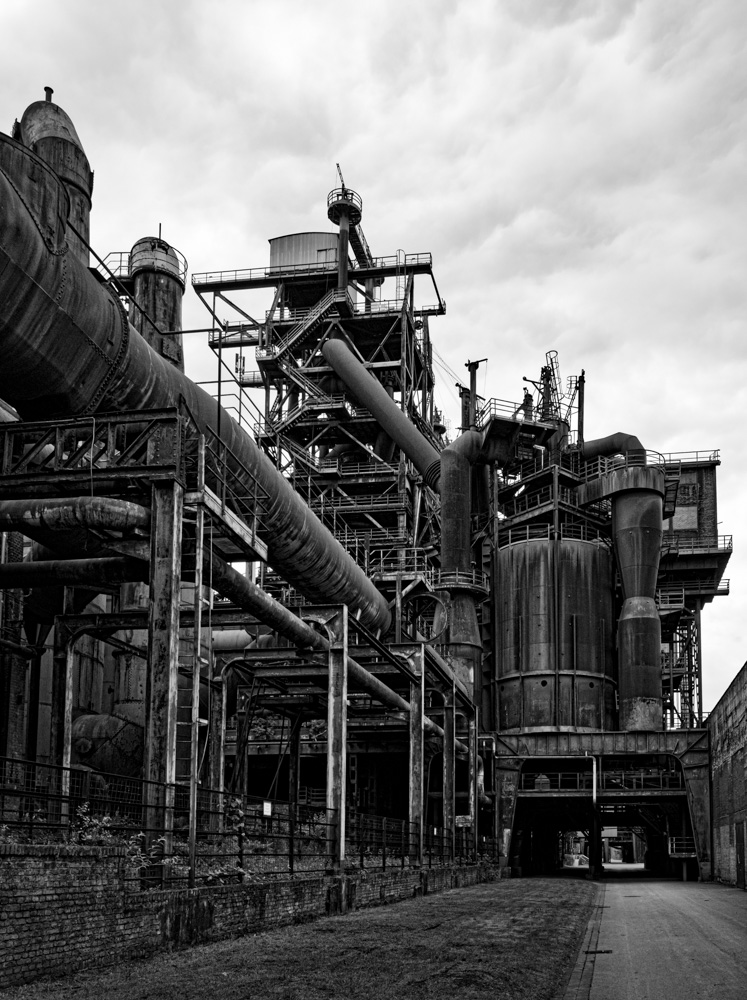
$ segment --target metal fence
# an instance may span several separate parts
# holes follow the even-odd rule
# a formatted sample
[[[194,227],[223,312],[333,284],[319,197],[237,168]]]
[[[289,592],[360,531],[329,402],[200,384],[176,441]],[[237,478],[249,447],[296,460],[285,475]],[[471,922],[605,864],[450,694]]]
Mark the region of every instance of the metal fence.
[[[0,843],[69,843],[96,846],[126,846],[127,854],[125,883],[130,890],[214,884],[226,884],[291,875],[300,876],[330,872],[334,866],[333,847],[339,815],[324,806],[288,802],[200,788],[197,797],[196,842],[190,842],[189,786],[180,784],[167,786],[138,778],[0,757]],[[417,839],[407,820],[349,812],[345,818],[346,863],[368,869],[406,866],[420,860]],[[497,858],[497,843],[483,836],[477,846],[468,829],[458,827],[452,839],[441,829],[426,827],[423,836],[423,859],[425,864],[474,863],[480,858]]]

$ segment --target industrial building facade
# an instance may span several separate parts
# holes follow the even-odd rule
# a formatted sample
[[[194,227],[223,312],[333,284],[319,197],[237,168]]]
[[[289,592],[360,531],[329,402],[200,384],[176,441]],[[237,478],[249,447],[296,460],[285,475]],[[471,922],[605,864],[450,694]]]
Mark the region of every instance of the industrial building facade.
[[[514,874],[548,873],[584,854],[594,872],[612,858],[642,860],[654,872],[710,879],[714,874],[709,738],[702,707],[701,610],[727,591],[731,537],[717,534],[717,451],[659,455],[628,430],[591,440],[584,435],[584,373],[562,382],[556,352],[549,351],[519,402],[478,397],[476,361],[467,361],[460,429],[450,433],[435,405],[431,327],[445,310],[429,253],[372,254],[362,230],[362,200],[343,180],[327,197],[328,229],[270,238],[269,261],[247,269],[187,275],[186,260],[158,234],[91,266],[88,225],[94,178],[72,123],[48,92],[0,142],[0,517],[2,545],[0,624],[2,823],[23,832],[33,823],[63,837],[83,805],[142,835],[162,879],[171,859],[184,859],[190,885],[198,883],[207,846],[283,833],[282,863],[341,871],[352,859],[395,850],[403,866],[488,856]],[[184,374],[180,334],[182,297],[189,283],[206,308],[206,336],[221,361],[219,381],[203,389]]]

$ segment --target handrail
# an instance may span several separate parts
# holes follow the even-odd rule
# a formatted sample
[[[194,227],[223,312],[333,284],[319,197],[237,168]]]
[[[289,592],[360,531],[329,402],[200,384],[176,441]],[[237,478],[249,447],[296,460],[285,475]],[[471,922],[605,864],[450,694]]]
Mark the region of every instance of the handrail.
[[[492,398],[487,400],[478,414],[476,421],[477,427],[481,429],[485,426],[490,419],[494,417],[507,417],[514,420],[519,423],[528,417],[532,419],[531,411],[527,414],[522,403],[514,402],[496,398]]]
[[[664,453],[663,456],[667,464],[682,463],[720,462],[720,449],[712,449],[710,450],[700,450],[684,452]]]
[[[697,856],[694,837],[668,837],[668,854],[671,856],[691,856],[693,857]]]
[[[474,569],[468,572],[457,570],[446,571],[442,570],[435,570],[435,577],[436,585],[444,589],[453,589],[465,587],[469,589],[476,589],[481,591],[488,592],[490,588],[488,576],[479,570]]]
[[[192,283],[196,288],[206,284],[225,283],[234,283],[243,281],[262,280],[276,277],[281,279],[285,276],[310,276],[316,274],[325,274],[337,271],[337,262],[325,263],[278,265],[269,267],[251,268],[198,273],[192,275]],[[403,262],[395,255],[374,257],[370,266],[362,268],[356,262],[351,264],[349,272],[353,273],[358,270],[370,270],[401,267]],[[404,269],[420,266],[432,267],[432,253],[411,253],[404,255]]]
[[[341,201],[350,203],[360,210],[362,210],[362,199],[359,193],[344,186],[334,189],[327,195],[327,208]]]
[[[499,528],[497,544],[500,549],[514,543],[535,540],[547,540],[552,539],[554,530],[551,524],[526,524],[507,528]],[[575,540],[595,542],[603,542],[607,540],[607,536],[599,529],[590,525],[580,524],[575,525],[561,524],[560,529],[560,538],[568,540]]]
[[[666,462],[663,454],[650,450],[643,452],[631,452],[609,456],[599,456],[589,461],[583,462],[580,466],[579,473],[587,482],[619,469],[639,467],[656,468],[665,471]]]
[[[99,264],[96,269],[107,279],[111,274],[117,277],[129,277],[131,273],[131,251],[111,252],[104,258],[103,263]],[[173,254],[177,264],[177,272],[181,281],[185,283],[188,270],[188,262],[182,253],[169,245],[168,250],[169,257]],[[149,258],[151,262],[150,266],[155,270],[165,270],[169,273],[173,273],[173,267],[165,268],[159,267],[158,258],[155,254],[150,254]],[[169,259],[164,252],[163,259]]]
[[[668,534],[663,535],[662,544],[665,549],[674,550],[681,554],[715,550],[722,551],[733,551],[733,535],[720,535],[710,538],[686,537],[676,534]]]

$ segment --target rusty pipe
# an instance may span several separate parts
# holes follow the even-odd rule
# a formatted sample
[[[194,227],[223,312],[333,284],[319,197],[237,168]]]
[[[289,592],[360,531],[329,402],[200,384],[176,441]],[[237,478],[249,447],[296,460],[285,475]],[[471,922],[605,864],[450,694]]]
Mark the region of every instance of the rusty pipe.
[[[618,432],[608,436],[584,442],[581,447],[581,455],[584,460],[590,460],[597,457],[618,454],[639,454],[645,456],[645,448],[636,436],[622,432]]]
[[[44,419],[97,412],[175,407],[184,400],[200,431],[218,434],[238,463],[236,474],[245,466],[269,498],[260,532],[268,546],[268,562],[311,600],[348,604],[370,628],[387,630],[392,616],[383,596],[252,440],[210,396],[152,350],[128,321],[116,296],[100,285],[67,249],[65,234],[70,200],[60,180],[40,158],[19,143],[0,134],[0,303],[0,394],[26,418]]]
[[[325,636],[299,618],[260,588],[219,558],[213,557],[213,584],[219,591],[298,647],[312,652],[325,653],[330,649],[330,642]],[[409,714],[411,708],[409,702],[382,682],[348,655],[347,666],[349,678],[382,704],[391,709]],[[424,715],[424,730],[429,734],[443,739],[444,730]],[[459,752],[467,752],[466,744],[458,743]]]
[[[386,433],[402,450],[414,464],[428,486],[437,491],[440,472],[440,454],[417,429],[395,403],[379,380],[375,378],[355,356],[342,338],[326,339],[321,349],[323,356],[360,404],[369,410]]]
[[[635,457],[635,465],[619,471],[619,480],[612,495],[612,537],[622,584],[624,602],[618,622],[618,676],[621,730],[629,731],[649,731],[662,729],[661,622],[655,600],[655,596],[663,532],[663,499],[660,491],[653,487],[656,482],[655,470],[646,468],[646,450],[637,437],[620,432],[584,443],[580,452],[585,459],[621,454]]]
[[[148,529],[150,525],[150,512],[145,508],[132,502],[109,498],[85,496],[79,497],[9,500],[0,501],[0,530],[12,530],[24,533],[25,529],[35,531],[74,531],[78,529],[95,530],[105,529],[123,532],[138,529]]]

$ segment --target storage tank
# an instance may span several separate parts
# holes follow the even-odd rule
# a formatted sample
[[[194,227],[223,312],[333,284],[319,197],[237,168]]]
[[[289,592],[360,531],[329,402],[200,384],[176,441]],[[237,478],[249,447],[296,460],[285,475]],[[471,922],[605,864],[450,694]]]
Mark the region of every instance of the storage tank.
[[[297,267],[303,265],[318,265],[320,269],[328,267],[334,271],[337,264],[338,233],[333,232],[304,232],[270,239],[270,270],[287,267]]]
[[[90,217],[93,183],[93,174],[79,138],[71,120],[65,111],[51,100],[53,89],[45,86],[46,100],[32,103],[25,111],[20,122],[14,129],[13,138],[21,142],[47,162],[63,183],[69,198],[69,221],[74,228],[67,227],[66,239],[71,251],[86,267],[89,263]]]
[[[159,237],[146,237],[137,241],[130,252],[129,261],[129,270],[133,283],[133,302],[130,308],[129,321],[157,353],[175,365],[180,371],[184,371],[182,337],[178,335],[162,336],[158,331],[170,332],[182,329],[182,299],[185,289],[187,262],[181,254]]]
[[[613,650],[614,624],[613,593],[613,562],[608,548],[599,540],[537,538],[514,542],[496,551],[494,559],[494,602],[496,629],[496,697],[498,728],[503,731],[532,730],[550,728],[581,730],[613,729],[614,724],[615,690]]]
[[[280,282],[284,270],[303,269],[316,275],[311,281],[300,283],[294,281],[293,285],[286,288],[283,304],[291,309],[311,307],[331,288],[336,286],[338,255],[338,234],[334,232],[303,232],[270,239],[270,273],[277,271]],[[318,276],[320,271],[330,273],[320,281]]]

